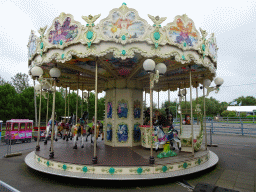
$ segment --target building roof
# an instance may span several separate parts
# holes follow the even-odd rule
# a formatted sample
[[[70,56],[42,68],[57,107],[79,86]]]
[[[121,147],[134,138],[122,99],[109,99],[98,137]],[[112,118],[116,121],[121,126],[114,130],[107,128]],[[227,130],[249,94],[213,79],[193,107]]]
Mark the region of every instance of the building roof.
[[[244,112],[253,112],[253,110],[256,110],[256,106],[228,106],[227,109],[229,111]]]

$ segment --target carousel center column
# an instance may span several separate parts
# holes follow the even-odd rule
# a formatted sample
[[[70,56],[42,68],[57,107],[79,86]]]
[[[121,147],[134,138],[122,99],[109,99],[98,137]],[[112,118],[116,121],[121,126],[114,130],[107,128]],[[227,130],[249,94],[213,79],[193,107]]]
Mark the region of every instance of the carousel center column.
[[[141,145],[141,134],[139,126],[143,124],[142,103],[143,105],[143,89],[142,85],[132,80],[121,79],[107,82],[105,86],[106,95],[105,106],[105,144],[110,146],[117,147],[130,147],[134,146]]]

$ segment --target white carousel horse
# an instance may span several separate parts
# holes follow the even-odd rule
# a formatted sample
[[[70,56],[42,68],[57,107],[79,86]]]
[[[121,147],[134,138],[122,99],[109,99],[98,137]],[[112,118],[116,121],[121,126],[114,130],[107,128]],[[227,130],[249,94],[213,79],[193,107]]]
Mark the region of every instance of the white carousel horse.
[[[173,143],[173,147],[177,150],[181,150],[181,142],[179,138],[178,137],[178,131],[174,129],[171,129],[168,133],[167,139],[171,142]]]
[[[164,144],[167,142],[167,137],[163,131],[160,127],[161,126],[154,126],[154,131],[155,131],[154,135],[158,137],[158,141],[155,142],[155,146],[156,146],[155,150],[157,151],[159,147],[159,145]]]
[[[49,135],[50,130],[52,135],[53,134],[52,127],[52,120],[50,119],[47,126],[46,130],[46,134],[44,144],[47,144],[47,140]],[[55,119],[54,123],[54,127],[55,137],[55,141],[59,140],[57,138],[58,129],[57,125],[57,121]]]
[[[156,147],[155,150],[157,151],[159,147],[160,144],[164,144],[168,141],[172,142],[174,147],[176,150],[180,150],[181,148],[181,143],[177,135],[177,131],[174,129],[170,130],[168,133],[168,135],[166,135],[162,129],[161,130],[160,126],[156,126],[154,127],[155,133],[156,136],[157,134],[158,139],[159,140],[155,142]]]

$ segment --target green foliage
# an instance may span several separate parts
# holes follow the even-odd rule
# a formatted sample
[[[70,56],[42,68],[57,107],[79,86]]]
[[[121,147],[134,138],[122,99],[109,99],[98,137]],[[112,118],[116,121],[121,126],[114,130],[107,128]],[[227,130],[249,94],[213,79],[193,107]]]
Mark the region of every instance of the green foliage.
[[[247,113],[246,112],[242,112],[241,114],[240,112],[240,117],[246,117],[247,115]]]
[[[228,117],[237,117],[236,112],[234,111],[229,111]]]
[[[23,73],[24,74],[20,73],[17,73],[14,77],[10,78],[12,79],[12,83],[15,88],[15,90],[18,92],[16,93],[21,93],[24,89],[29,87],[29,76],[27,74]]]
[[[238,102],[237,103],[238,105],[241,101],[242,102],[242,106],[252,106],[256,105],[256,98],[252,96],[245,96],[247,97],[241,96],[242,97],[238,97],[237,99],[234,100]]]
[[[256,120],[256,115],[249,115],[245,118],[255,118]]]
[[[222,112],[221,115],[223,117],[228,117],[229,113],[230,112],[226,110]]]

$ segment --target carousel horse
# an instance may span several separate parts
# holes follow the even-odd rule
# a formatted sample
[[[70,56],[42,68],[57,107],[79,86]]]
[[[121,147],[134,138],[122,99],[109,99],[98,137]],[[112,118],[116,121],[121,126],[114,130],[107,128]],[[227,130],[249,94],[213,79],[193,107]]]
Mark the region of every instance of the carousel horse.
[[[47,126],[46,130],[46,134],[44,144],[47,144],[47,140],[49,135],[50,130],[52,135],[53,134],[52,127],[52,119],[50,119]],[[58,129],[57,125],[57,121],[55,119],[54,124],[55,137],[55,141],[59,140],[57,138]]]
[[[164,132],[160,127],[161,126],[154,126],[154,131],[155,131],[154,135],[158,137],[158,141],[155,142],[155,146],[156,146],[155,150],[157,151],[159,147],[159,145],[164,144],[167,142],[167,137]]]
[[[74,126],[72,128],[72,132],[74,136],[74,145],[73,149],[77,149],[77,143],[78,137],[81,137],[81,148],[84,148],[84,138],[86,135],[86,126],[87,126],[82,118],[80,118],[80,122]]]
[[[96,132],[96,141],[101,133],[102,135],[102,140],[104,140],[104,136],[103,125],[100,121],[97,121]],[[88,136],[92,135],[91,136],[91,143],[93,143],[92,139],[94,135],[95,122],[94,124],[93,122],[93,126],[88,128],[87,132],[86,143],[87,141]]]
[[[68,124],[65,125],[70,127],[68,127],[67,139],[66,140],[67,142],[69,137],[71,141],[73,137],[72,133],[72,129],[75,125],[75,121],[76,117],[75,115],[71,113],[71,118],[69,120]]]
[[[181,143],[177,135],[178,134],[177,130],[173,129],[170,130],[167,135],[164,132],[160,127],[161,126],[155,126],[154,128],[155,132],[156,133],[154,134],[158,136],[158,140],[159,141],[155,142],[156,147],[155,150],[157,151],[159,147],[160,144],[164,144],[168,141],[172,143],[173,146],[175,146],[175,149],[180,150],[181,148]],[[179,143],[179,147],[178,145]]]
[[[59,122],[58,125],[58,133],[60,133],[60,134],[61,139],[63,135],[65,130],[65,123],[63,122]],[[66,137],[63,137],[63,141],[65,138]]]
[[[179,138],[178,137],[178,131],[172,127],[172,130],[171,128],[169,132],[168,130],[168,134],[167,137],[168,141],[170,141],[174,149],[179,150],[181,150],[181,142]]]

